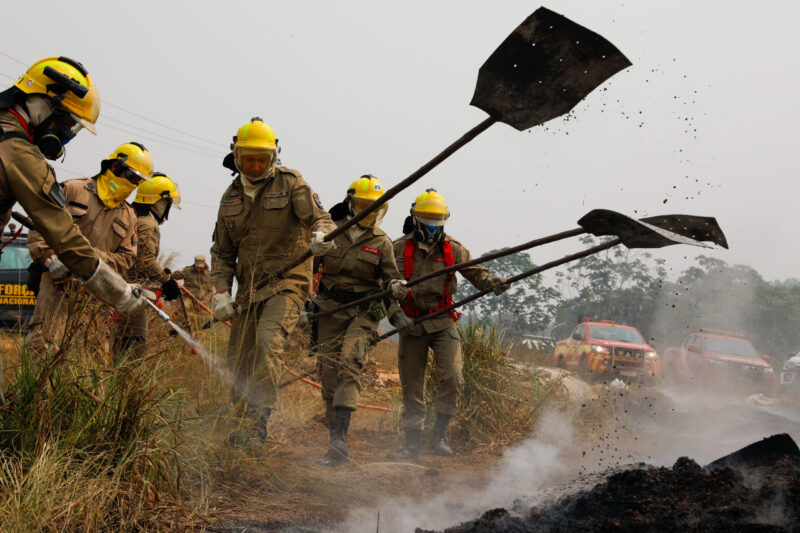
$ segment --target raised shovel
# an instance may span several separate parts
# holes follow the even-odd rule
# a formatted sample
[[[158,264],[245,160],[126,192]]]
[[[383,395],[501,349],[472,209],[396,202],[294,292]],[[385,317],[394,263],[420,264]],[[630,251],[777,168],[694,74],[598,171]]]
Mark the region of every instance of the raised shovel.
[[[611,228],[616,224],[628,224],[630,218],[620,213],[609,210],[594,210],[581,219],[581,227],[537,239],[509,248],[501,250],[455,265],[450,268],[434,271],[409,281],[406,286],[408,288],[446,273],[456,271],[546,244],[587,233],[599,236],[615,234]],[[654,217],[648,217],[638,220],[686,237],[701,241],[710,241],[726,248],[728,247],[724,235],[713,217],[703,217],[691,215],[665,215]],[[309,320],[335,313],[345,309],[359,305],[375,299],[389,296],[392,292],[389,288],[328,310],[308,315]]]
[[[508,284],[512,283],[575,260],[592,255],[622,244],[631,249],[638,248],[658,248],[678,244],[686,244],[705,247],[701,240],[711,241],[727,248],[727,242],[723,233],[713,218],[705,219],[709,222],[704,230],[697,230],[693,232],[696,238],[689,237],[660,227],[644,220],[637,220],[613,211],[605,210],[593,210],[577,222],[583,228],[592,227],[591,233],[600,236],[612,235],[616,238],[582,251],[528,270],[506,280]],[[415,324],[440,316],[490,293],[493,289],[484,289],[439,310],[415,319]],[[650,220],[665,220],[671,217],[686,217],[686,215],[671,215],[663,217],[650,217]],[[396,328],[380,336],[379,340],[387,338],[396,333]],[[675,224],[675,226],[687,229],[688,225]]]
[[[470,104],[485,111],[490,116],[473,128],[412,174],[388,190],[380,197],[335,230],[325,236],[325,241],[331,241],[412,184],[496,122],[502,122],[522,131],[556,118],[568,112],[593,90],[619,71],[631,65],[630,61],[612,44],[603,37],[555,12],[540,6],[505,39],[480,68],[474,93]],[[279,270],[270,274],[255,290],[260,289],[311,257],[310,249]]]

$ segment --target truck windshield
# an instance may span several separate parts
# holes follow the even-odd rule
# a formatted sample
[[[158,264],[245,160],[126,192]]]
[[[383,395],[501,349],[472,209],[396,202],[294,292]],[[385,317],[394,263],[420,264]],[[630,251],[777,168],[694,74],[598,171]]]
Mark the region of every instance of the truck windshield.
[[[625,328],[606,326],[592,325],[589,329],[589,337],[594,339],[603,340],[613,340],[618,341],[644,344],[646,342],[637,330]]]
[[[16,246],[9,246],[2,250],[2,255],[0,255],[0,270],[26,270],[32,261],[31,257],[26,247]]]
[[[742,340],[736,340],[727,338],[707,337],[704,340],[703,350],[726,354],[754,358],[758,358],[759,355],[749,342]]]

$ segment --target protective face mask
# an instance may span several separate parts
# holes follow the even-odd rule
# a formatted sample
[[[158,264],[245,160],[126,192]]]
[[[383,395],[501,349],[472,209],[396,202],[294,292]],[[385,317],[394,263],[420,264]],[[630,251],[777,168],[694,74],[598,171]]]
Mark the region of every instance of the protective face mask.
[[[125,179],[115,175],[109,168],[99,175],[96,180],[98,197],[105,206],[111,209],[115,208],[121,204],[137,187]]]

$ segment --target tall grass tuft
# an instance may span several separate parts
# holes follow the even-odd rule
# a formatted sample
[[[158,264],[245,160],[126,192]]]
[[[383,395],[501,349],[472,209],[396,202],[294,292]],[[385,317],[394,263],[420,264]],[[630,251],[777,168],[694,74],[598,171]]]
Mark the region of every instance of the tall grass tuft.
[[[83,346],[36,356],[24,345],[20,347],[18,368],[7,384],[6,403],[0,411],[0,531],[84,531],[162,528],[172,523],[183,510],[180,501],[180,467],[175,453],[179,444],[182,406],[179,393],[162,385],[169,371],[163,353],[136,360],[110,361],[109,354]]]
[[[494,451],[527,438],[535,425],[540,407],[556,392],[557,384],[540,382],[537,368],[514,364],[507,355],[514,344],[505,340],[503,330],[491,322],[470,321],[459,323],[458,329],[462,344],[464,385],[459,400],[459,411],[451,435],[453,444],[466,448],[481,448]],[[433,412],[433,401],[437,380],[435,365],[429,365],[426,387],[427,402],[431,419],[436,416]]]

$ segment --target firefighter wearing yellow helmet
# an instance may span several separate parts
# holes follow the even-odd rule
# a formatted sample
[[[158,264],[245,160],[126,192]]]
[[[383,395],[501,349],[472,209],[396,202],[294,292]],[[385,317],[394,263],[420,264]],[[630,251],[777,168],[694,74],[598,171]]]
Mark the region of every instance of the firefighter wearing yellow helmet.
[[[330,439],[327,452],[317,463],[326,466],[337,466],[348,461],[347,433],[352,412],[356,409],[361,388],[361,374],[366,364],[368,349],[376,342],[378,322],[387,315],[384,300],[377,299],[362,305],[319,317],[316,326],[316,351],[318,359],[318,370],[330,433]],[[384,205],[334,239],[335,249],[319,259],[321,278],[314,306],[324,312],[390,287],[395,298],[403,298],[408,292],[395,263],[391,240],[379,226],[388,206]],[[339,227],[383,195],[385,191],[378,179],[371,175],[364,175],[352,183],[347,190],[345,199],[330,210],[332,219]]]
[[[10,88],[0,93],[0,207],[0,228],[8,222],[13,204],[18,201],[30,216],[36,228],[64,266],[85,280],[84,287],[97,297],[125,314],[144,307],[145,303],[138,296],[140,292],[124,281],[92,246],[76,225],[67,209],[64,193],[55,178],[55,172],[45,159],[57,159],[63,152],[63,146],[73,138],[82,127],[92,131],[99,114],[100,98],[85,68],[78,62],[65,57],[49,57],[36,63]]]
[[[128,272],[128,278],[147,286],[159,286],[166,301],[175,300],[179,295],[179,287],[169,270],[161,267],[157,261],[160,250],[160,225],[167,220],[172,207],[180,209],[181,196],[177,185],[165,173],[149,171],[153,174],[149,181],[141,180],[136,189],[136,194],[132,206],[136,214],[136,229],[138,236],[137,256],[133,266]],[[120,335],[122,346],[131,350],[133,356],[137,358],[145,355],[147,331],[146,311],[142,311],[121,322]],[[134,153],[127,161],[136,172],[146,173],[147,169],[144,154]]]
[[[388,455],[393,459],[412,459],[418,457],[422,431],[426,413],[424,393],[428,351],[432,349],[438,382],[435,403],[437,416],[433,430],[432,447],[435,455],[450,456],[452,452],[447,440],[447,428],[451,417],[457,413],[458,400],[463,383],[462,370],[463,364],[460,339],[456,326],[460,314],[452,311],[446,315],[400,328],[398,353],[399,369],[403,398],[402,428],[405,435],[403,447],[397,452]],[[405,280],[410,281],[429,273],[471,260],[470,252],[459,242],[445,233],[444,226],[450,215],[447,203],[435,189],[429,189],[417,197],[411,208],[411,214],[404,226],[404,236],[393,243],[395,259]],[[415,319],[451,305],[456,289],[456,278],[453,272],[414,285],[399,306],[394,302],[388,311],[392,323]],[[484,266],[476,265],[457,271],[480,291],[491,287],[497,295],[508,289],[505,278],[491,274]]]
[[[314,256],[323,255],[333,247],[333,242],[324,242],[324,236],[336,227],[300,172],[277,164],[277,141],[274,131],[257,116],[239,128],[231,147],[237,175],[221,198],[211,251],[216,293],[211,297],[216,319],[234,321],[228,353],[234,371],[233,400],[242,402],[255,419],[250,430],[233,433],[230,440],[235,443],[248,436],[262,442],[266,439],[269,416],[275,404],[281,373],[280,357],[288,336],[295,329],[303,304],[311,295],[313,261],[308,259],[276,280],[270,275],[311,249]],[[235,303],[231,294],[234,278],[239,283]]]
[[[138,182],[151,179],[152,165],[149,153],[140,143],[130,142],[117,147],[107,159],[102,161],[100,173],[93,177],[67,180],[63,185],[63,195],[68,210],[81,232],[98,252],[102,261],[120,274],[126,274],[136,261],[137,253],[137,217],[133,207],[124,201]],[[36,307],[30,325],[28,337],[30,345],[37,350],[43,350],[45,346],[61,338],[60,331],[65,321],[70,292],[78,288],[61,259],[61,255],[48,245],[41,233],[32,230],[28,239],[28,246],[32,259],[47,271],[42,274]],[[134,341],[144,335],[137,332],[131,333],[124,327],[117,334],[117,349],[121,351],[132,346]],[[142,308],[133,314],[133,319],[143,316],[146,309]]]

